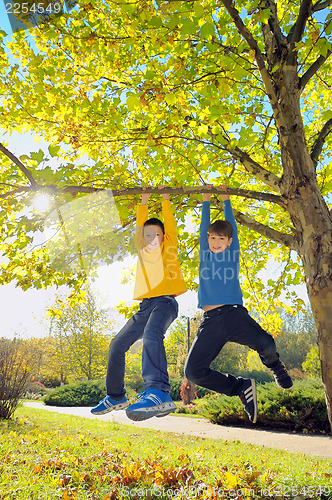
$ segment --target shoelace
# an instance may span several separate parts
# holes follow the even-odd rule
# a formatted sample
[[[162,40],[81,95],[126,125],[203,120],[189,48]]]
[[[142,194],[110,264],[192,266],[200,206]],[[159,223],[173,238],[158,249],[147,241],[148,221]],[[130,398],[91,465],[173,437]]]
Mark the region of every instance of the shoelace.
[[[145,391],[136,395],[136,401],[140,400],[146,393],[148,391]]]
[[[273,370],[274,372],[278,377],[283,376],[288,374],[286,369],[284,365],[281,365],[280,367],[275,370]]]

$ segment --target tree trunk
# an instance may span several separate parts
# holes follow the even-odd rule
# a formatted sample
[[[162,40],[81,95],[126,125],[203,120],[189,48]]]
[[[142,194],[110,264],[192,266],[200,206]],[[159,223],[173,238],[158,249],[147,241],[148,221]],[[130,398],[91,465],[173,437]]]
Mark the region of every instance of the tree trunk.
[[[332,429],[332,316],[331,312],[332,306],[332,218],[328,208],[319,191],[317,184],[307,180],[298,184],[294,198],[288,204],[290,215],[294,214],[293,221],[301,225],[302,233],[299,245],[298,252],[302,260],[305,272],[308,294],[318,333],[318,341],[322,373],[322,378],[326,400],[329,421]]]
[[[280,64],[280,69],[276,75],[276,94],[278,98],[275,110],[275,118],[279,136],[283,169],[283,174],[280,185],[281,193],[286,203],[295,231],[296,249],[302,260],[305,272],[306,282],[309,298],[318,333],[318,341],[322,373],[322,378],[326,400],[329,421],[332,430],[332,268],[332,217],[319,189],[314,165],[308,147],[300,107],[300,90],[297,66],[292,50],[284,60],[287,64]]]
[[[331,312],[332,306],[332,280],[330,280],[329,285],[320,290],[318,290],[314,287],[307,284],[308,292],[312,310],[318,332],[318,341],[322,374],[322,380],[324,388],[328,414],[330,424],[332,430],[332,333],[332,316]]]

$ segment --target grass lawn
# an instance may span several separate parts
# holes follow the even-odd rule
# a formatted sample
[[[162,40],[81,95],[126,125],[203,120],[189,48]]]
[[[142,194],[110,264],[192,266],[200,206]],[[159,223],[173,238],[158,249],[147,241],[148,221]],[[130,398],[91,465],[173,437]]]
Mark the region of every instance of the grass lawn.
[[[45,500],[62,499],[66,500],[167,499],[223,499],[298,498],[332,499],[332,460],[313,458],[258,446],[234,442],[175,435],[115,423],[87,419],[24,407],[18,409],[12,422],[0,421],[0,500],[14,499]]]

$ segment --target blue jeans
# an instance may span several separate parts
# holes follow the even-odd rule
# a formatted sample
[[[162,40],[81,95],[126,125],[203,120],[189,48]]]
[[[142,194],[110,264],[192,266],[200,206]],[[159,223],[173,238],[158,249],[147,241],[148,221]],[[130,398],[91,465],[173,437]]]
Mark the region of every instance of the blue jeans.
[[[113,339],[110,344],[106,381],[106,389],[107,395],[116,400],[122,400],[126,392],[124,387],[125,365],[125,354],[136,341],[143,338],[142,365],[142,373],[145,390],[152,388],[166,391],[170,390],[166,355],[163,341],[166,331],[172,322],[176,319],[178,312],[178,304],[174,297],[170,296],[161,296],[159,297],[147,298],[142,301],[138,312],[133,316]]]
[[[185,369],[185,374],[188,379],[200,386],[229,396],[238,395],[242,390],[245,379],[211,369],[210,365],[227,342],[233,342],[247,346],[258,352],[263,364],[270,368],[278,363],[279,357],[273,337],[264,330],[260,326],[248,313],[242,305],[225,305],[204,313],[202,322],[187,358]]]

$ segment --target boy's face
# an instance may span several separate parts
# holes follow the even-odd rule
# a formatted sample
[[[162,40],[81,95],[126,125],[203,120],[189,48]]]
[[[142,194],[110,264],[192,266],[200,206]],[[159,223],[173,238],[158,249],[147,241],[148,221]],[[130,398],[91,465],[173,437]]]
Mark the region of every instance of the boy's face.
[[[231,245],[232,241],[232,239],[225,235],[219,235],[214,233],[210,233],[209,235],[208,233],[208,239],[209,249],[214,253],[220,253],[222,252]]]
[[[158,249],[164,240],[164,235],[162,230],[160,226],[156,225],[149,225],[145,227],[144,226],[143,233],[144,239],[147,247],[152,250],[154,250]]]

